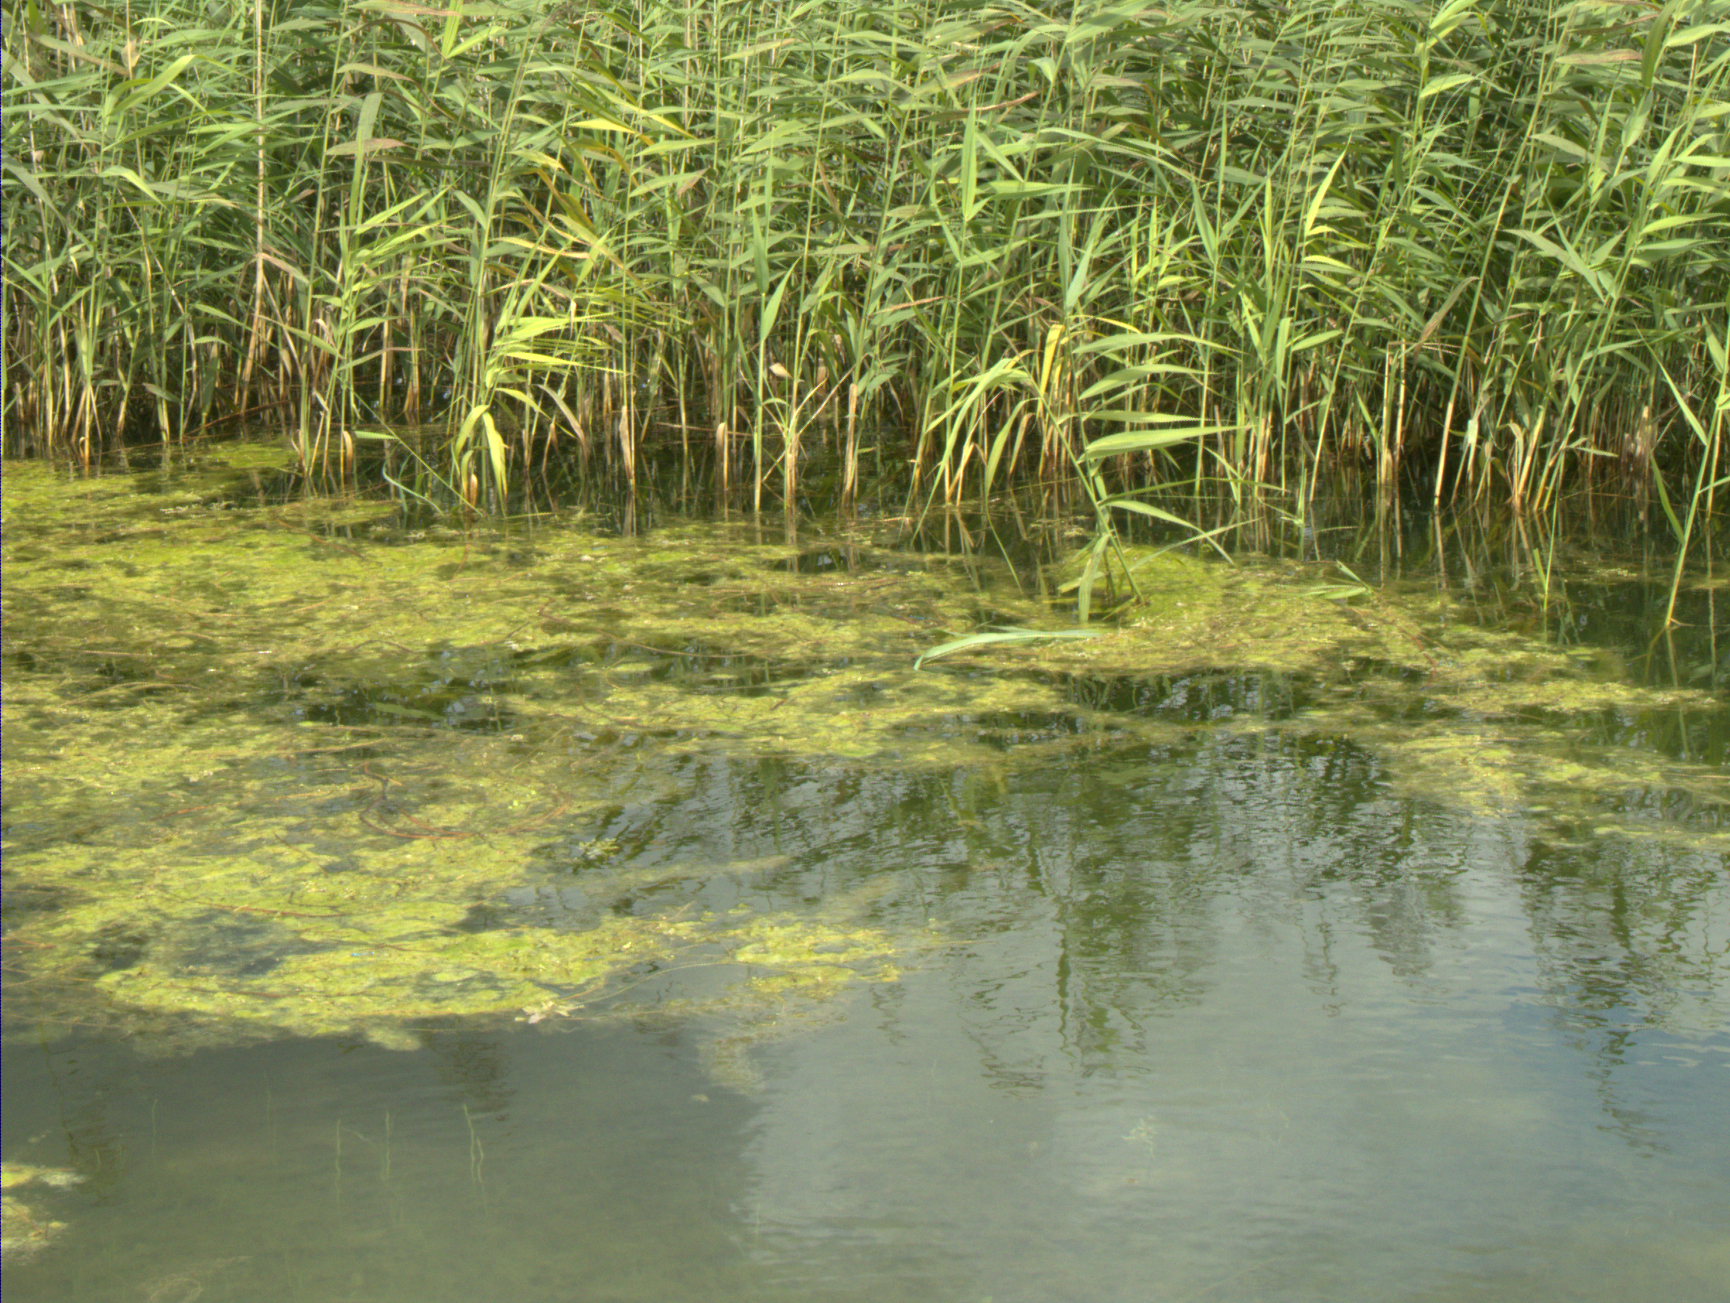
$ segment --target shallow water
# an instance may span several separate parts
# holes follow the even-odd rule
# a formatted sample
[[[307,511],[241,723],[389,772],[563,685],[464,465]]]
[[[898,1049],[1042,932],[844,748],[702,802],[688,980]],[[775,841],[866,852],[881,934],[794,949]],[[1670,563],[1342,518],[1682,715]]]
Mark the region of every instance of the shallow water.
[[[194,636],[124,677],[124,629],[71,646],[63,579],[8,591],[7,732],[5,1160],[76,1173],[80,1185],[10,1190],[64,1230],[5,1269],[7,1300],[796,1300],[1706,1300],[1730,1281],[1730,895],[1722,709],[1697,696],[1580,698],[1558,677],[1553,706],[1496,708],[1419,672],[1166,668],[1134,681],[1063,677],[1045,662],[1007,676],[978,661],[910,674],[928,620],[1016,600],[1000,575],[909,590],[884,562],[849,589],[804,587],[785,547],[726,549],[667,563],[681,583],[740,587],[778,617],[829,620],[835,641],[793,658],[759,630],[731,634],[696,608],[654,615],[697,632],[680,644],[619,595],[655,558],[649,544],[609,582],[568,577],[613,543],[551,532],[457,591],[462,609],[403,654],[296,647],[258,572],[93,550],[75,581],[130,565],[143,577],[128,619],[214,582]],[[553,947],[608,927],[645,956],[578,981],[511,986],[488,940],[502,936]],[[411,567],[379,577],[380,553],[346,533],[345,550],[298,602],[430,604]],[[542,581],[570,583],[566,623],[599,604],[626,630],[600,652],[550,616],[523,633],[511,573],[538,564]],[[438,928],[411,930],[366,885],[386,880]],[[116,928],[98,884],[135,892],[136,928]],[[367,606],[368,633],[407,646],[405,629]],[[271,874],[323,865],[288,898]],[[352,931],[329,932],[322,902],[340,896]],[[461,890],[417,895],[416,869]],[[271,667],[233,669],[242,646]]]

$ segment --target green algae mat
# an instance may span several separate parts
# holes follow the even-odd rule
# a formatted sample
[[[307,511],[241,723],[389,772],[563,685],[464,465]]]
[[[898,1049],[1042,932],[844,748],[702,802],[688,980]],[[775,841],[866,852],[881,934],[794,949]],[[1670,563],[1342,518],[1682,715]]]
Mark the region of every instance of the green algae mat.
[[[1072,630],[1064,585],[1077,571],[901,550],[893,522],[785,531],[736,522],[679,522],[635,540],[594,532],[580,516],[501,529],[403,528],[391,503],[306,500],[259,506],[252,490],[273,454],[243,445],[195,473],[74,479],[28,463],[4,471],[4,705],[6,972],[11,1021],[97,1025],[164,1049],[291,1035],[352,1034],[407,1048],[424,1027],[477,1018],[713,1017],[713,1075],[748,1089],[742,1044],[822,1019],[837,992],[887,982],[947,941],[938,928],[880,910],[868,886],[795,898],[754,887],[787,859],[755,839],[743,854],[687,854],[689,827],[726,828],[750,803],[727,794],[753,765],[798,766],[804,781],[845,785],[874,770],[955,772],[980,799],[1012,799],[1016,774],[1058,758],[1174,743],[1203,731],[1268,728],[1346,739],[1379,752],[1401,788],[1482,811],[1547,812],[1557,838],[1637,837],[1722,845],[1724,707],[1705,682],[1634,685],[1615,657],[1473,617],[1462,599],[1435,585],[1370,589],[1331,566],[1129,553],[1145,601],[1091,638],[979,645],[915,668],[922,651],[983,630]],[[1258,710],[1209,707],[1208,682],[1258,682]]]

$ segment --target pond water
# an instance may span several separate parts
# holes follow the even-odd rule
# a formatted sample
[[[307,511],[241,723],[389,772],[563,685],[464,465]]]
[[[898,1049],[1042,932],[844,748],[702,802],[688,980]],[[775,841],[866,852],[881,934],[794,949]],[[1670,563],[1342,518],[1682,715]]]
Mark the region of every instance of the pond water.
[[[237,467],[67,483],[34,466],[5,473],[6,1299],[25,1300],[1050,1300],[1708,1300],[1730,1292],[1730,725],[1719,689],[1719,587],[1691,580],[1681,607],[1694,633],[1658,675],[1625,624],[1655,600],[1637,572],[1561,564],[1556,617],[1527,628],[1443,566],[1361,587],[1323,564],[1147,558],[1145,611],[1098,639],[983,648],[913,669],[920,651],[991,622],[1057,629],[1051,571],[896,545],[894,522],[812,532],[691,521],[625,540],[569,520],[497,535],[405,531],[381,503],[259,505]]]

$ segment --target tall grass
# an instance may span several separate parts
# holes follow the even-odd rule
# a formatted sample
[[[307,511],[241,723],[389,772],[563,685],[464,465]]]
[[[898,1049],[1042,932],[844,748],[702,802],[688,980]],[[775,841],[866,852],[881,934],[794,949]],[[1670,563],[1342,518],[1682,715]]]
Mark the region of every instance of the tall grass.
[[[1686,546],[1725,488],[1730,364],[1730,0],[1443,0],[1022,3],[1018,0],[637,0],[633,3],[155,0],[111,6],[12,2],[4,37],[5,448],[89,460],[139,428],[177,439],[236,420],[278,420],[306,466],[336,476],[352,465],[356,438],[436,413],[450,427],[438,477],[471,504],[500,504],[507,483],[569,454],[634,476],[642,444],[659,430],[715,445],[759,505],[796,494],[803,450],[832,442],[850,494],[865,454],[910,469],[934,501],[992,492],[1014,477],[1055,476],[1083,486],[1101,514],[1149,510],[1148,487],[1185,476],[1301,504],[1330,464],[1366,464],[1384,492],[1405,474],[1433,494],[1542,514],[1572,488],[1621,484],[1649,497]]]

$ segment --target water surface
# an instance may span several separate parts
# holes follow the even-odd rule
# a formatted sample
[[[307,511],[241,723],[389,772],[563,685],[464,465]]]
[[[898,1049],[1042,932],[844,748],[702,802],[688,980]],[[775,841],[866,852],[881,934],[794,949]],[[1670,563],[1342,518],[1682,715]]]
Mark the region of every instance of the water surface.
[[[1405,639],[1405,663],[1270,648],[1211,663],[1147,660],[1140,676],[1091,661],[961,659],[912,674],[911,657],[983,610],[1035,617],[1011,575],[853,540],[818,574],[793,563],[810,549],[714,527],[636,543],[556,529],[503,543],[323,533],[344,551],[230,510],[217,552],[192,533],[95,532],[114,504],[94,492],[84,518],[7,540],[38,555],[8,575],[5,1159],[82,1179],[10,1190],[53,1235],[7,1258],[6,1295],[19,1300],[800,1300],[1708,1300],[1730,1281],[1730,1009],[1723,709],[1704,694],[1573,668],[1579,652],[1499,630],[1467,642],[1386,604],[1353,608],[1341,639],[1379,622]],[[1334,602],[1270,567],[1258,581],[1260,619],[1293,594],[1319,648]]]

